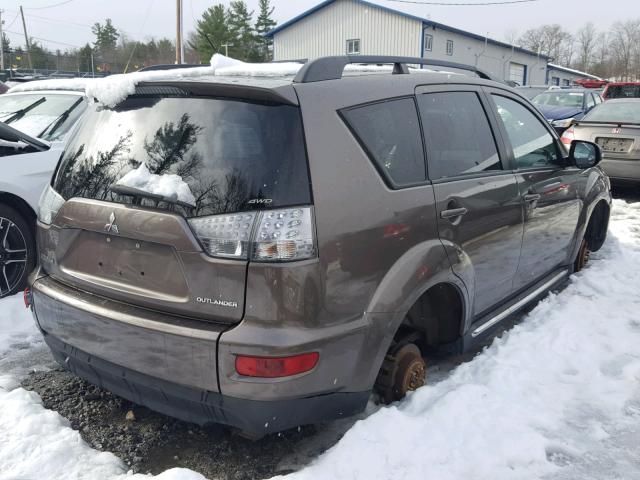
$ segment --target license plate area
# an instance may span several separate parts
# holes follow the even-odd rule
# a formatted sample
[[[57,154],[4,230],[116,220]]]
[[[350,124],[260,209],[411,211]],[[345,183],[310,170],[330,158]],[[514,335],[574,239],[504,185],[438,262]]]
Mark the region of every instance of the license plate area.
[[[60,263],[61,269],[67,274],[79,279],[113,289],[147,297],[153,297],[168,301],[184,301],[188,291],[183,269],[174,249],[170,246],[82,230],[75,239],[73,248],[69,248]]]
[[[604,152],[613,153],[628,153],[633,145],[633,139],[621,138],[597,137],[596,142],[601,148]]]

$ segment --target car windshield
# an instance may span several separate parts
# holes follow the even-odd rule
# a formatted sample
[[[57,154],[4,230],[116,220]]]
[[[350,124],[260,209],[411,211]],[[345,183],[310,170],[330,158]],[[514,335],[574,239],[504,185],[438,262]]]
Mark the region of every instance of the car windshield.
[[[86,103],[81,95],[61,94],[46,94],[34,92],[22,94],[9,94],[0,96],[0,120],[14,128],[34,137],[38,137],[50,141],[61,139],[66,134],[86,108]]]
[[[616,102],[609,101],[599,105],[586,115],[583,120],[588,121],[616,122],[627,123],[636,123],[640,124],[640,101],[614,101]]]
[[[268,103],[257,103],[228,99],[157,97],[129,97],[114,109],[91,105],[82,124],[69,141],[54,182],[54,188],[66,199],[79,197],[176,211],[186,216],[200,216],[254,210],[261,207],[279,207],[309,204],[311,194],[300,112],[296,106]]]
[[[532,101],[535,104],[541,106],[552,106],[571,107],[582,108],[584,94],[577,92],[546,92],[536,96]]]

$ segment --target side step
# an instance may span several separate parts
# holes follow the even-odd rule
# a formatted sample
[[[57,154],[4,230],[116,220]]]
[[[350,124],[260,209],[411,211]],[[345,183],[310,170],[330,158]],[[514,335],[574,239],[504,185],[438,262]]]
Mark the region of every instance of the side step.
[[[476,338],[488,330],[524,307],[533,300],[553,287],[553,286],[569,276],[569,270],[562,270],[549,278],[529,292],[525,292],[524,296],[510,305],[499,313],[492,317],[486,317],[472,324],[471,337]]]

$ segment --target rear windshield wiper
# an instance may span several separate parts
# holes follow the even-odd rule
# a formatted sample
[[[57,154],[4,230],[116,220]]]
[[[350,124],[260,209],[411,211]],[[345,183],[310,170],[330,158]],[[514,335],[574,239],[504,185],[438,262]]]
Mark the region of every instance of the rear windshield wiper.
[[[46,133],[50,136],[65,122],[71,113],[79,104],[83,102],[84,98],[80,97],[69,107],[55,120],[44,129],[38,136],[41,137]]]
[[[6,124],[11,123],[23,117],[31,110],[35,108],[46,101],[46,97],[41,97],[40,99],[21,109],[15,112],[9,117],[2,121]]]
[[[134,205],[141,205],[143,199],[152,200],[157,208],[159,203],[163,202],[173,206],[180,206],[188,212],[192,212],[194,208],[194,205],[172,198],[157,194],[151,193],[137,188],[115,184],[110,187],[111,192],[121,195],[133,197],[136,201],[134,201]]]

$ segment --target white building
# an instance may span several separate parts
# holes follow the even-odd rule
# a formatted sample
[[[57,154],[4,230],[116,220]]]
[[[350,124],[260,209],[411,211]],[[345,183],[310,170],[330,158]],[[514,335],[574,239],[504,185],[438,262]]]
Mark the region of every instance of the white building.
[[[602,80],[601,78],[578,70],[572,69],[551,63],[547,64],[547,78],[546,83],[550,85],[561,86],[570,86],[574,84],[576,80],[584,79],[595,80]]]
[[[547,83],[547,66],[549,58],[531,51],[425,19],[363,0],[326,0],[298,16],[280,25],[266,35],[273,38],[274,60],[310,59],[332,55],[387,55],[419,57],[474,65],[498,79],[514,81],[521,85],[543,85]]]

